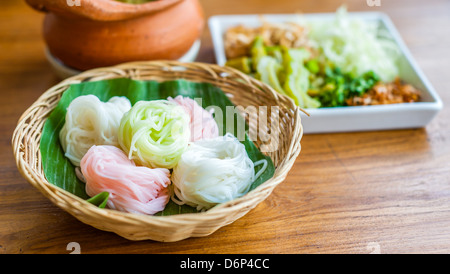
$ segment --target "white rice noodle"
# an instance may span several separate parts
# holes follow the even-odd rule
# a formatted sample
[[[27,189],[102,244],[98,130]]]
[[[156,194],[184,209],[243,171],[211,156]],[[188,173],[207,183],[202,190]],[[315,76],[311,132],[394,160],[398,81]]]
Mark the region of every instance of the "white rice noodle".
[[[261,160],[253,163],[248,156],[244,145],[239,142],[235,136],[229,134],[211,139],[204,139],[190,144],[188,148],[182,155],[178,165],[174,168],[172,176],[173,189],[172,194],[172,200],[179,205],[186,204],[197,208],[197,210],[204,211],[218,204],[226,202],[242,196],[248,192],[252,184],[264,171],[267,166],[267,160]],[[255,174],[255,165],[263,164],[263,167]]]
[[[65,123],[59,134],[61,144],[64,150],[66,156],[75,166],[79,166],[82,158],[93,145],[109,145],[118,146],[118,139],[117,137],[119,124],[123,114],[131,109],[131,102],[125,97],[113,97],[107,102],[103,102],[93,95],[85,95],[75,98],[69,105],[65,118]]]

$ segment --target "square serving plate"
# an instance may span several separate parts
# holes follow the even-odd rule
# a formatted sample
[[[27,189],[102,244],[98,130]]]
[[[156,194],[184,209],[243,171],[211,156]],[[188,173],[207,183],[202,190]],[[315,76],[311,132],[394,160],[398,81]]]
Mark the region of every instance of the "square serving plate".
[[[389,17],[385,13],[375,12],[348,12],[351,18],[378,22],[379,28],[388,30],[400,49],[402,54],[398,63],[400,78],[421,90],[421,101],[413,103],[367,106],[357,106],[311,109],[305,109],[310,115],[309,117],[302,113],[302,122],[304,129],[304,133],[323,133],[400,129],[425,127],[443,107],[442,101],[424,74],[418,66]],[[219,15],[210,17],[208,22],[213,42],[216,60],[219,65],[225,65],[226,61],[224,46],[224,33],[228,28],[241,24],[246,26],[255,27],[261,24],[261,15]],[[263,14],[265,20],[276,23],[281,22],[295,21],[300,16],[296,14]],[[301,14],[303,20],[312,22],[318,20],[334,20],[336,13],[318,13],[316,14]]]

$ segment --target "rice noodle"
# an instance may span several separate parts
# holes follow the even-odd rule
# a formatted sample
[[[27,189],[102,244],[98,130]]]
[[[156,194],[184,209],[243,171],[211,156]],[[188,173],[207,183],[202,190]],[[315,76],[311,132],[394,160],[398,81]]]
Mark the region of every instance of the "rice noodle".
[[[183,153],[177,166],[173,169],[172,179],[173,185],[172,200],[178,204],[186,204],[197,208],[197,210],[207,210],[215,205],[229,201],[242,196],[248,192],[252,184],[268,165],[266,160],[259,161],[255,164],[263,164],[263,168],[255,175],[254,164],[248,156],[244,145],[239,142],[236,137],[228,133],[224,136],[217,137],[212,139],[204,139],[191,144],[187,150]]]
[[[86,193],[91,197],[103,192],[109,192],[109,198],[107,202],[107,206],[112,209],[132,213],[149,214],[151,215],[163,210],[170,198],[169,192],[167,187],[170,183],[170,173],[168,169],[162,168],[157,168],[153,169],[141,166],[136,166],[134,162],[128,159],[127,155],[120,149],[114,146],[92,146],[81,160],[81,170],[86,182]]]
[[[120,121],[124,113],[130,109],[131,105],[129,101],[126,97],[113,97],[107,102],[103,102],[93,95],[86,95],[75,98],[68,107],[65,119],[65,123],[61,130],[59,135],[61,144],[64,150],[66,156],[75,166],[79,166],[81,159],[92,145],[118,145],[117,133]]]
[[[194,100],[188,97],[184,97],[180,95],[174,98],[170,97],[169,96],[168,100],[177,104],[183,108],[190,117],[191,141],[194,142],[206,138],[216,138],[219,134],[218,126],[211,113],[207,111],[203,108]]]
[[[121,148],[128,154],[128,158],[134,160],[137,164],[152,167],[156,167],[173,168],[187,147],[190,140],[189,118],[186,114],[183,108],[172,102],[165,100],[156,100],[152,101],[138,101],[123,117],[120,123],[118,137]]]

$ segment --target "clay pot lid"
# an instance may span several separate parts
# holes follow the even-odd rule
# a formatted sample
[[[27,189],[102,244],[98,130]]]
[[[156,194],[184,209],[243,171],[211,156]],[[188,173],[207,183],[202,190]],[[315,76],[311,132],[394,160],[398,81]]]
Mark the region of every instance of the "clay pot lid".
[[[103,21],[114,21],[128,19],[161,11],[180,2],[186,0],[159,0],[141,4],[130,4],[112,0],[25,0],[32,7],[37,10],[45,12],[53,12],[59,15],[84,17],[92,20]]]

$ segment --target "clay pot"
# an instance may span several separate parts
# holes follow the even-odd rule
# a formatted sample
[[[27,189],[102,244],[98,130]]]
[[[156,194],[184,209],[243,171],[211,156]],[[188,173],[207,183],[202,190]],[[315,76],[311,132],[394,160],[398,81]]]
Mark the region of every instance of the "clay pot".
[[[44,20],[43,33],[47,47],[51,54],[69,67],[80,70],[85,70],[97,67],[109,66],[130,61],[157,60],[175,60],[184,55],[201,35],[204,25],[204,19],[203,12],[198,0],[160,0],[143,4],[128,4],[111,0],[26,0],[31,7],[47,13]]]

